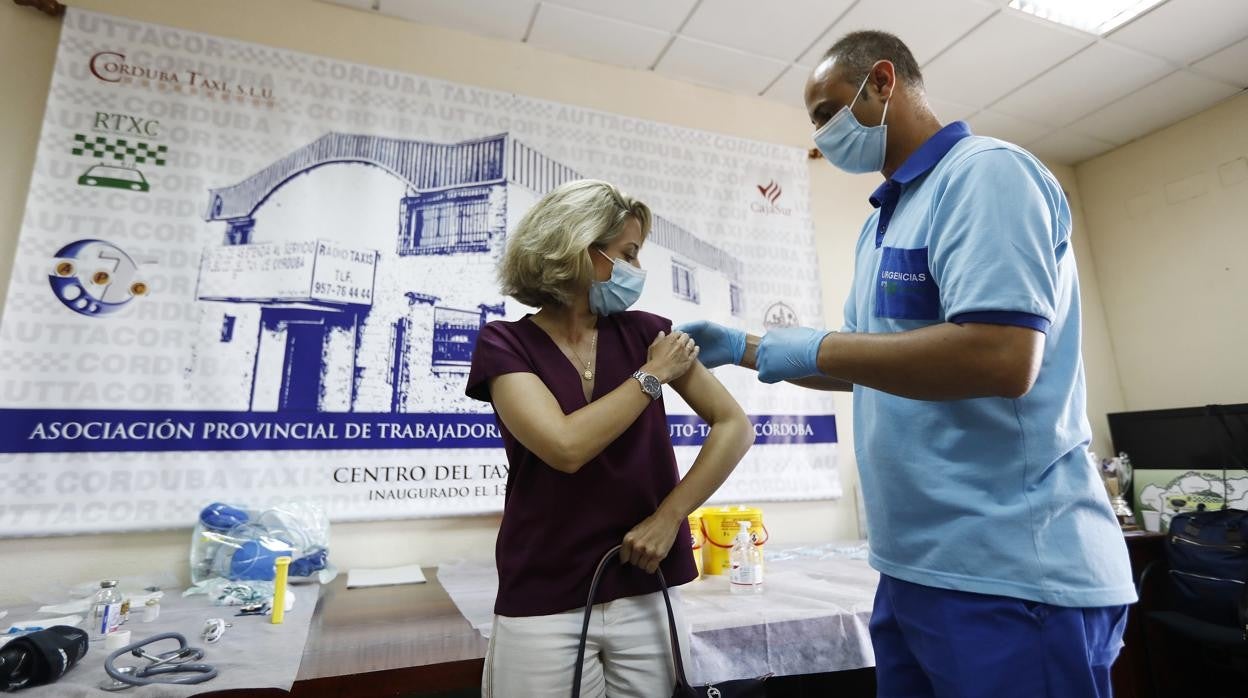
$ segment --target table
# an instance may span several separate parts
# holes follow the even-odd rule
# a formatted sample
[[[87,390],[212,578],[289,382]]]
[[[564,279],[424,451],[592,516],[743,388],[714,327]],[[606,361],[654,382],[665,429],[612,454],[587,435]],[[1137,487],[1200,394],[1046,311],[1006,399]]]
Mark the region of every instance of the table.
[[[234,698],[241,695],[261,697],[294,695],[298,698],[368,698],[372,696],[418,695],[463,696],[477,695],[487,641],[461,613],[440,582],[438,568],[425,568],[427,584],[347,590],[344,574],[323,588],[309,628],[296,681],[289,694],[273,689],[214,692],[200,695]],[[868,668],[815,675],[779,676],[769,682],[768,696],[874,696],[874,669]],[[1146,664],[1140,652],[1144,630],[1136,608],[1129,615],[1124,649],[1113,670],[1114,694],[1120,698],[1150,698]],[[1136,575],[1147,562],[1163,554],[1164,535],[1128,536],[1128,548]],[[790,637],[809,639],[798,619],[772,625],[783,632],[785,623],[792,622]],[[716,634],[729,629],[719,627],[698,633],[701,642],[718,642]],[[686,603],[698,604],[699,593],[685,593]],[[715,591],[705,587],[701,597],[714,600]]]
[[[325,589],[317,616],[314,620],[293,695],[303,698],[338,696],[372,696],[463,691],[466,696],[479,687],[486,641],[465,619],[440,583],[437,569],[427,568],[428,584],[348,591],[341,577]],[[874,670],[870,667],[851,671],[777,678],[769,682],[769,696],[874,696]],[[1143,624],[1135,607],[1129,613],[1123,652],[1113,669],[1114,694],[1120,698],[1151,698],[1142,648]],[[1145,534],[1126,538],[1134,572],[1138,574],[1149,561],[1163,555],[1163,534]],[[707,630],[701,637],[712,640],[716,630]],[[687,593],[686,602],[697,601]]]
[[[1115,698],[1161,698],[1154,695],[1150,674],[1149,659],[1145,649],[1147,627],[1143,615],[1148,609],[1137,603],[1129,609],[1127,624],[1124,634],[1124,646],[1111,672]],[[1142,571],[1152,561],[1163,558],[1165,554],[1164,545],[1165,535],[1161,533],[1144,533],[1126,536],[1133,578],[1138,581]],[[1152,657],[1152,662],[1164,664],[1165,658]]]
[[[463,616],[440,581],[438,568],[425,568],[426,584],[346,590],[344,574],[325,588],[308,636],[297,681],[290,693],[299,697],[408,695],[460,691],[466,696],[479,687],[487,641]],[[745,620],[735,633],[766,633],[772,645],[788,647],[789,667],[804,666],[797,647],[808,651],[819,648],[809,641],[833,622],[841,635],[835,643],[847,655],[846,671],[810,676],[777,677],[770,682],[769,695],[827,695],[828,690],[843,690],[841,696],[874,695],[873,657],[861,655],[873,586],[864,586],[865,562],[855,561],[854,568],[842,573],[819,573],[818,583],[840,588],[833,593],[854,595],[856,605],[847,612],[832,613],[827,607],[763,619]],[[731,620],[705,625],[702,633],[691,617],[704,664],[693,671],[719,671],[727,657],[706,650],[733,641],[723,633],[734,633]],[[688,614],[700,607],[705,611],[738,599],[715,587],[714,579],[702,585],[687,585],[683,591]],[[789,573],[818,566],[809,560],[787,562]],[[776,596],[783,586],[781,573],[776,572]],[[746,663],[744,673],[764,671]]]
[[[347,590],[346,575],[340,575],[323,590],[304,650],[298,678],[290,694],[303,697],[394,695],[419,691],[432,693],[479,687],[487,641],[465,620],[439,582],[436,568],[425,568],[426,584]]]
[[[295,606],[285,614],[285,623],[273,625],[267,616],[236,617],[237,607],[214,606],[203,594],[184,597],[176,591],[167,591],[161,601],[160,615],[154,622],[144,623],[140,620],[143,610],[135,609],[122,629],[130,632],[134,642],[165,632],[177,632],[185,636],[188,645],[204,649],[204,662],[215,666],[219,672],[218,677],[199,685],[155,685],[128,689],[123,694],[140,698],[179,698],[204,693],[287,695],[284,690],[296,676],[302,661],[300,648],[305,646],[318,591],[316,586],[294,586]],[[108,694],[96,688],[106,677],[102,664],[110,653],[100,641],[93,641],[85,657],[56,683],[22,690],[18,695],[34,698],[94,698]],[[206,618],[218,617],[232,624],[217,644],[205,644],[200,636]],[[35,617],[32,608],[16,608],[6,620],[16,622],[18,618]],[[147,649],[152,653],[176,648],[175,640],[163,640]],[[126,657],[118,660],[118,665],[141,664],[141,660]]]

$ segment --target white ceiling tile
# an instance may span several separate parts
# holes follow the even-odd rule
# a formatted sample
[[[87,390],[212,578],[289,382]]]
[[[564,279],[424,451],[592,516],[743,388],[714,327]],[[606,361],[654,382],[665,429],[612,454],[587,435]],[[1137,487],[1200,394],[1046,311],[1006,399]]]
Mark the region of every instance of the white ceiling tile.
[[[869,0],[857,3],[799,59],[799,63],[812,67],[816,65],[829,47],[848,32],[865,29],[874,29],[890,32],[904,41],[921,66],[955,41],[996,10],[988,4],[966,0],[925,0],[919,3],[912,0]]]
[[[1173,68],[1162,59],[1104,43],[1096,43],[992,105],[994,110],[1056,126],[1066,125],[1172,72]]]
[[[807,67],[794,65],[789,68],[773,85],[764,92],[763,96],[780,102],[788,106],[800,109],[805,113],[804,89],[810,71]]]
[[[1248,3],[1243,0],[1170,0],[1106,36],[1109,40],[1185,64],[1205,57],[1235,42],[1248,36]]]
[[[617,0],[554,0],[554,2],[543,2],[544,5],[560,5],[670,32],[677,31],[695,5],[697,0],[630,0],[624,3]]]
[[[681,33],[690,37],[786,61],[793,61],[805,52],[851,4],[852,0],[786,0],[782,2],[765,2],[758,0],[704,0],[690,18]]]
[[[1235,44],[1197,63],[1193,67],[1203,73],[1224,80],[1241,87],[1248,87],[1248,38]]]
[[[692,82],[737,92],[758,95],[788,67],[784,62],[716,45],[678,36],[655,68],[656,72]]]
[[[1124,143],[1171,124],[1207,108],[1236,92],[1237,88],[1184,71],[1178,71],[1073,123],[1071,127],[1080,132],[1117,143]]]
[[[672,35],[666,32],[621,21],[604,16],[544,3],[540,8],[529,35],[528,43],[551,51],[632,68],[649,68],[669,42]]]
[[[1029,151],[1048,162],[1067,165],[1073,165],[1114,149],[1114,144],[1067,130],[1059,130],[1026,146]]]
[[[935,114],[942,123],[948,123],[954,121],[965,119],[977,111],[976,107],[943,100],[928,95],[928,102]]]
[[[372,10],[373,8],[374,0],[321,0],[324,2],[364,10]]]
[[[1017,144],[1025,144],[1036,140],[1052,131],[1052,127],[988,110],[984,110],[969,118],[968,122],[975,134],[989,136]]]
[[[379,10],[384,14],[422,23],[440,26],[498,38],[520,40],[524,37],[537,4],[537,0],[380,0]]]
[[[994,101],[1093,42],[1094,36],[1064,29],[1044,21],[1010,13],[1001,13],[994,16],[925,67],[924,74],[928,92],[939,98],[982,107]]]

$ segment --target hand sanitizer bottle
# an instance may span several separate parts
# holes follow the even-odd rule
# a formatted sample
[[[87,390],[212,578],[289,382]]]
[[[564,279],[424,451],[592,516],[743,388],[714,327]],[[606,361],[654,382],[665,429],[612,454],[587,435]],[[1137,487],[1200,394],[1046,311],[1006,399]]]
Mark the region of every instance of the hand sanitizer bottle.
[[[730,553],[730,588],[732,593],[747,594],[761,593],[763,581],[763,566],[762,553],[755,545],[750,531],[751,523],[747,521],[739,521],[739,530]]]

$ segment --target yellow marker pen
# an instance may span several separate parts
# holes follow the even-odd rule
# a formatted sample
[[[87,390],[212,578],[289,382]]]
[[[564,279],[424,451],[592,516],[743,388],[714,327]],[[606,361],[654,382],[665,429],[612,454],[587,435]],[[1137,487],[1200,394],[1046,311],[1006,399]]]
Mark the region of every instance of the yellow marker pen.
[[[285,556],[276,558],[275,563],[274,595],[271,616],[271,624],[280,624],[284,621],[285,600],[287,588],[288,568],[292,561],[292,557]]]

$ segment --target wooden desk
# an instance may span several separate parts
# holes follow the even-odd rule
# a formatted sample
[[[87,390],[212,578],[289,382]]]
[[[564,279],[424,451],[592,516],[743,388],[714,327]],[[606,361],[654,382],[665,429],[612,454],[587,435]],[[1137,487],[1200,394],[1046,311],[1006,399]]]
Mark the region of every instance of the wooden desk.
[[[487,641],[465,620],[438,581],[436,568],[425,568],[426,584],[347,590],[343,574],[323,590],[310,631],[298,677],[290,693],[302,697],[355,697],[444,692],[479,688]]]
[[[1115,698],[1154,698],[1145,649],[1145,625],[1142,614],[1144,610],[1137,604],[1129,608],[1127,624],[1124,634],[1124,647],[1112,670],[1111,676]],[[1160,533],[1145,533],[1126,537],[1126,541],[1130,559],[1133,579],[1138,580],[1141,572],[1151,561],[1165,557],[1164,547],[1165,535]]]

